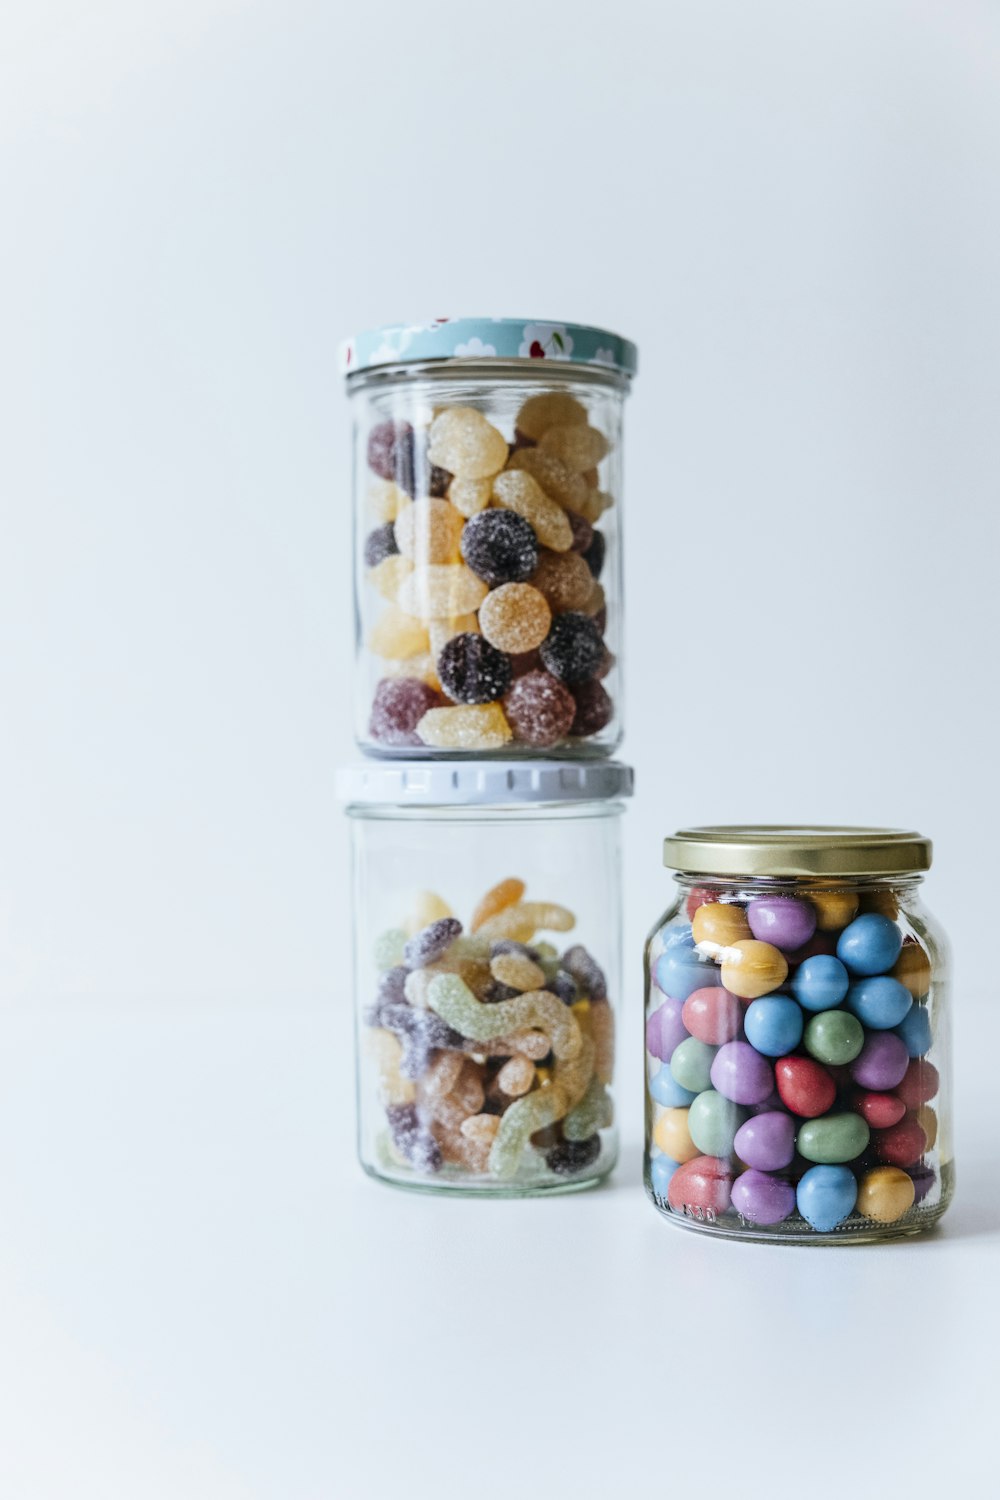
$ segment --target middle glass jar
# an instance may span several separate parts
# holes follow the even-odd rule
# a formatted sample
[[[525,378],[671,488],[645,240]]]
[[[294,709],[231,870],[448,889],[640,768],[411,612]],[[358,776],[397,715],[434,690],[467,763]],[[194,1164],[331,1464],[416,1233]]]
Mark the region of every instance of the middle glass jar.
[[[608,756],[621,739],[621,413],[636,361],[634,345],[600,329],[507,319],[461,319],[359,335],[344,351],[353,414],[357,639],[356,738],[365,753],[386,756]]]
[[[369,763],[341,774],[340,785],[352,821],[359,1155],[365,1171],[384,1182],[427,1190],[520,1197],[589,1186],[609,1173],[618,1155],[612,1096],[616,1007],[620,993],[620,821],[633,782],[630,769],[618,763]]]

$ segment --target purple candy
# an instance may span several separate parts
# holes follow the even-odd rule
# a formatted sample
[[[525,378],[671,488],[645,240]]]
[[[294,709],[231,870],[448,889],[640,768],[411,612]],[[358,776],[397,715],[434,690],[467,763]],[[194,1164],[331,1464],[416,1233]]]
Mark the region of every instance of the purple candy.
[[[732,1190],[732,1206],[745,1219],[751,1223],[763,1225],[775,1224],[789,1217],[795,1208],[796,1194],[792,1183],[758,1170],[750,1169],[737,1177]]]
[[[908,1050],[902,1038],[890,1031],[880,1031],[868,1034],[861,1052],[850,1065],[850,1073],[855,1083],[865,1089],[876,1091],[893,1090],[902,1080],[909,1064]]]
[[[921,1163],[906,1169],[914,1184],[915,1194],[915,1203],[920,1203],[928,1194],[937,1182],[937,1175],[933,1168]]]
[[[787,1168],[794,1158],[797,1120],[787,1113],[772,1111],[755,1115],[741,1126],[735,1135],[734,1148],[737,1156],[751,1168],[761,1172],[772,1172]]]
[[[677,1046],[689,1036],[681,1016],[683,1002],[677,999],[668,997],[664,1002],[648,1019],[646,1025],[646,1045],[649,1052],[664,1062],[668,1062]]]
[[[721,1045],[712,1063],[710,1076],[713,1087],[726,1098],[739,1104],[750,1105],[762,1102],[769,1097],[774,1089],[774,1077],[770,1062],[745,1041],[733,1041]]]
[[[802,947],[811,940],[816,928],[816,910],[810,903],[789,897],[774,896],[754,900],[748,905],[746,915],[754,938],[770,943],[784,952],[791,952]]]

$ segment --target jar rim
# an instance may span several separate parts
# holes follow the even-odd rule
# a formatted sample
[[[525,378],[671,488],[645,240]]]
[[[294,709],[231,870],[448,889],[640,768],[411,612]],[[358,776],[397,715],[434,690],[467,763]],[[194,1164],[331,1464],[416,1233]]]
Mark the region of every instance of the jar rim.
[[[931,868],[932,842],[914,830],[842,825],[718,825],[682,829],[664,840],[663,861],[668,868],[691,875],[850,876],[915,874]]]
[[[532,760],[514,761],[376,760],[341,768],[336,775],[338,798],[350,806],[421,807],[507,807],[611,801],[632,796],[634,781],[633,768],[617,761],[568,762]]]

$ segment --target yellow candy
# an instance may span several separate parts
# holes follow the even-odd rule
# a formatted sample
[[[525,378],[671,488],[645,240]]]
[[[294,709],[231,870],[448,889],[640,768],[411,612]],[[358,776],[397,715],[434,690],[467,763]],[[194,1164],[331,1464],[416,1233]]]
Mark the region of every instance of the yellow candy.
[[[848,925],[857,913],[859,901],[858,893],[848,890],[828,890],[810,891],[806,890],[805,894],[817,912],[817,928],[821,931],[837,931]]]
[[[551,611],[543,594],[528,583],[507,583],[489,592],[479,608],[479,622],[483,636],[499,650],[515,654],[525,653],[538,647],[549,633],[552,617]]]
[[[721,973],[723,986],[739,998],[754,999],[769,993],[780,986],[788,975],[788,965],[784,956],[774,945],[751,939],[738,941],[728,948],[735,955],[722,962]]]
[[[503,909],[481,924],[478,930],[481,935],[493,938],[509,938],[519,942],[529,942],[539,930],[570,931],[575,924],[575,915],[564,907],[548,902],[520,902]]]
[[[860,898],[859,909],[863,912],[873,912],[887,917],[891,920],[896,921],[899,914],[899,903],[895,892],[891,889],[881,888],[862,894]]]
[[[395,522],[394,533],[400,554],[420,564],[441,564],[453,562],[459,557],[459,541],[464,523],[461,515],[447,500],[436,498],[419,499],[401,513]]]
[[[744,939],[750,939],[752,935],[744,910],[738,905],[717,902],[704,904],[697,908],[692,919],[692,934],[696,943],[711,942],[727,946]]]
[[[920,999],[927,995],[930,989],[932,972],[929,955],[919,943],[904,943],[899,956],[891,972],[892,976],[902,983],[910,992],[914,999]]]
[[[382,675],[387,678],[414,678],[425,682],[439,692],[441,687],[437,671],[436,657],[429,653],[422,653],[413,657],[396,661],[387,661],[382,669]]]
[[[514,952],[498,954],[490,963],[490,970],[493,977],[500,982],[522,992],[528,992],[544,988],[546,977],[544,970],[524,954]]]
[[[463,564],[427,564],[416,568],[403,580],[398,593],[398,606],[408,614],[424,620],[452,618],[478,610],[488,594],[488,586]]]
[[[880,1166],[869,1171],[862,1177],[859,1187],[856,1210],[864,1217],[883,1223],[892,1223],[898,1220],[912,1207],[915,1197],[915,1189],[913,1181],[903,1169],[895,1166]]]
[[[531,397],[523,404],[515,420],[516,430],[524,436],[537,440],[550,428],[555,426],[586,425],[589,417],[585,408],[571,393],[560,391],[550,391]]]
[[[476,409],[469,407],[452,407],[444,410],[436,416],[430,427],[428,454],[429,462],[463,478],[480,478],[497,474],[504,467],[508,454],[508,445],[501,433]]]
[[[509,1059],[497,1073],[495,1083],[500,1093],[512,1097],[519,1097],[528,1092],[535,1080],[535,1068],[529,1059],[520,1054]]]
[[[427,627],[412,617],[412,612],[403,612],[393,605],[386,609],[375,623],[370,633],[368,643],[369,649],[376,655],[394,660],[404,660],[429,651],[429,637]]]
[[[916,1112],[917,1119],[924,1131],[926,1138],[925,1151],[933,1150],[937,1140],[938,1130],[938,1118],[934,1109],[929,1105],[920,1105]]]
[[[368,580],[384,598],[392,602],[396,600],[399,589],[403,581],[413,569],[413,563],[407,558],[397,553],[384,558],[366,573]]]
[[[455,477],[451,482],[448,489],[448,498],[451,504],[460,515],[469,518],[487,507],[491,499],[493,480],[491,475],[481,479]]]
[[[402,1045],[394,1033],[382,1028],[375,1028],[368,1033],[367,1047],[379,1073],[379,1093],[383,1103],[387,1105],[399,1105],[413,1103],[416,1097],[416,1084],[400,1075],[400,1065],[402,1058]]]
[[[429,709],[418,722],[416,731],[423,744],[437,748],[450,748],[468,750],[488,750],[499,749],[513,737],[499,703],[481,704]]]
[[[584,516],[592,492],[580,475],[572,472],[560,459],[538,447],[517,449],[510,457],[506,469],[526,472],[534,478],[549,497],[565,508]]]
[[[480,630],[477,615],[470,613],[451,619],[445,620],[431,619],[429,626],[429,633],[431,653],[436,661],[445,644],[456,635],[466,633],[479,634]]]
[[[396,520],[397,516],[412,503],[409,496],[397,485],[392,481],[379,479],[372,482],[367,493],[368,506],[374,518],[383,523]]]
[[[653,1137],[655,1143],[666,1156],[682,1164],[700,1155],[699,1149],[692,1141],[688,1127],[688,1108],[669,1108],[662,1110],[654,1128]]]
[[[610,446],[603,433],[591,426],[574,424],[551,427],[539,440],[541,450],[559,459],[574,473],[580,474],[598,465],[609,452]]]
[[[416,895],[410,917],[405,926],[407,932],[410,936],[437,920],[454,916],[453,910],[441,896],[431,890],[422,890]]]
[[[564,509],[551,498],[531,475],[522,471],[508,470],[496,476],[493,485],[493,500],[498,506],[513,511],[529,522],[542,545],[556,552],[566,552],[572,547],[573,534]]]
[[[484,894],[474,910],[470,922],[470,930],[474,933],[481,927],[483,923],[503,909],[520,901],[525,891],[525,882],[514,877],[509,877],[499,882]]]

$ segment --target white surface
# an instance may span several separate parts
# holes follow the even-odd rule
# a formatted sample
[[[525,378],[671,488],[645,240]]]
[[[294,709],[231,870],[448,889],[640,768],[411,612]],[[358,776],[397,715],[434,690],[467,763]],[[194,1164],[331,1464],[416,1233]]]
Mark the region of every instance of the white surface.
[[[329,1500],[424,1494],[508,1495],[556,1480],[584,1495],[701,1483],[928,1494],[971,1477],[990,1450],[997,1230],[991,1061],[1000,1038],[986,969],[996,828],[1000,310],[1000,11],[971,1],[620,3],[604,11],[556,1],[355,5],[195,0],[16,4],[0,18],[0,412],[0,705],[0,1202],[0,1488],[15,1499]],[[626,1128],[638,1139],[638,947],[669,893],[658,850],[665,830],[706,820],[914,824],[936,840],[928,898],[956,946],[959,1200],[940,1238],[875,1254],[782,1252],[704,1244],[661,1225],[640,1198],[634,1143],[609,1192],[540,1204],[437,1203],[378,1191],[351,1162],[345,830],[333,797],[332,766],[349,757],[347,418],[334,368],[337,339],[380,320],[482,308],[595,321],[638,339],[642,366],[627,416],[628,759],[640,777],[626,832],[627,885]],[[829,1404],[804,1413],[811,1380]]]

